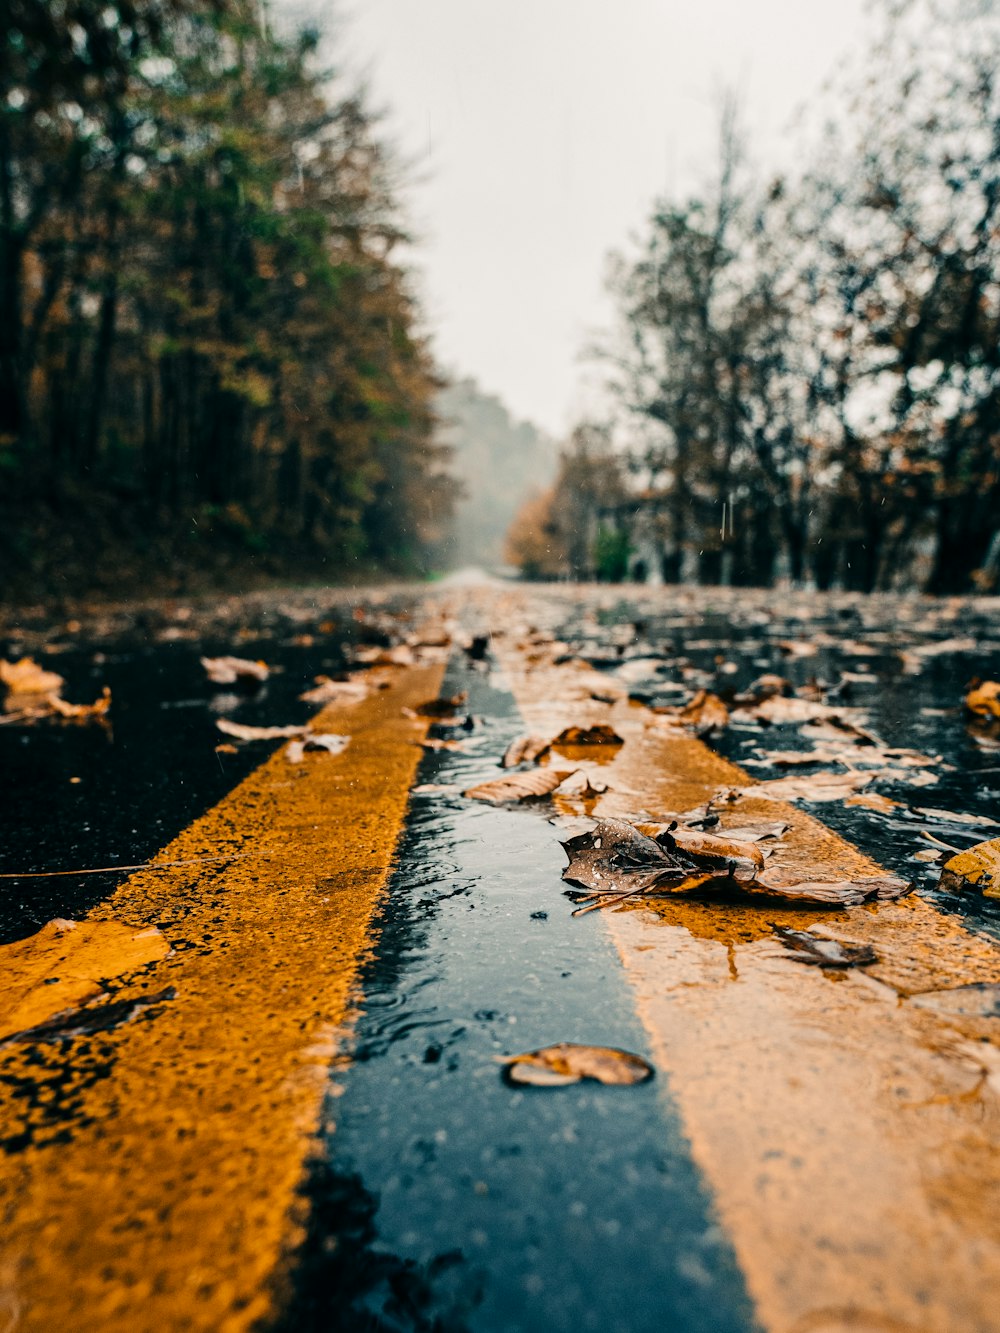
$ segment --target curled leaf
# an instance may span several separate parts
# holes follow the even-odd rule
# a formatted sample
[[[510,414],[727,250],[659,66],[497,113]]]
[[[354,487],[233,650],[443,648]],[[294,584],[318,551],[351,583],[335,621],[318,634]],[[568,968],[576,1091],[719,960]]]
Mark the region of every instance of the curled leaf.
[[[606,1085],[623,1086],[645,1082],[653,1076],[653,1067],[639,1056],[619,1049],[570,1043],[561,1043],[510,1057],[506,1060],[505,1077],[510,1083],[540,1087],[562,1086],[590,1079]]]
[[[534,762],[544,755],[549,749],[549,741],[539,736],[523,735],[514,739],[507,748],[500,765],[505,768],[514,767],[521,763]]]
[[[112,703],[110,687],[105,686],[100,697],[93,703],[88,705],[70,704],[56,695],[47,696],[47,701],[53,712],[63,718],[82,721],[103,718],[108,712]]]
[[[729,711],[721,699],[711,692],[701,688],[688,703],[682,706],[662,706],[653,710],[656,714],[679,724],[693,729],[698,736],[705,736],[714,731],[725,730],[729,721]]]
[[[571,774],[572,770],[539,769],[513,773],[507,777],[480,784],[463,792],[466,797],[497,805],[543,798],[560,786]]]

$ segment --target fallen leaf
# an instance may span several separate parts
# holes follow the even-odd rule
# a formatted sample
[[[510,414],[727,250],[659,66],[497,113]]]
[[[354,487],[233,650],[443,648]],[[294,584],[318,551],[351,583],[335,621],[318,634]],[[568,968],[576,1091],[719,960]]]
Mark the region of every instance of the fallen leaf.
[[[764,855],[753,840],[738,840],[730,834],[707,833],[702,830],[692,829],[673,824],[661,825],[638,825],[640,831],[653,839],[669,853],[676,849],[690,856],[717,866],[741,871],[744,876],[751,878],[764,866]]]
[[[237,746],[228,742],[223,742],[214,747],[216,753],[220,754],[235,755],[239,753]]]
[[[420,747],[431,751],[467,752],[467,746],[461,741],[431,737],[418,742]]]
[[[4,685],[9,693],[17,695],[45,695],[53,693],[58,694],[64,684],[64,678],[53,672],[47,671],[41,667],[30,657],[24,657],[15,662],[9,662],[0,658],[0,684]]]
[[[779,640],[776,645],[784,655],[795,658],[805,658],[815,656],[818,650],[816,644],[810,641],[800,640]]]
[[[264,662],[238,658],[233,656],[225,656],[216,658],[201,657],[200,661],[211,683],[224,685],[242,682],[258,685],[268,679],[270,670]]]
[[[98,1005],[89,1004],[85,1007],[58,1014],[54,1017],[0,1039],[0,1045],[16,1042],[59,1041],[82,1035],[91,1035],[112,1030],[132,1020],[153,1006],[176,999],[176,989],[171,986],[157,993],[133,997]]]
[[[966,695],[964,701],[964,705],[967,711],[981,719],[1000,718],[1000,682],[988,680],[980,682],[976,682]]]
[[[749,715],[757,720],[778,725],[842,718],[845,709],[807,699],[774,695],[750,709],[740,708],[740,715]]]
[[[331,733],[312,733],[301,739],[294,739],[290,741],[286,749],[286,757],[290,763],[298,763],[302,762],[305,752],[314,751],[324,751],[334,755],[342,753],[350,743],[350,737]]]
[[[570,776],[572,770],[537,769],[512,773],[507,777],[480,784],[463,792],[466,797],[498,805],[513,802],[539,799],[550,794]]]
[[[652,1066],[639,1056],[619,1049],[566,1043],[560,1043],[530,1052],[509,1057],[505,1061],[505,1077],[514,1084],[540,1087],[563,1086],[589,1079],[608,1085],[621,1086],[637,1084],[649,1080],[654,1074]]]
[[[460,787],[456,784],[424,783],[411,788],[411,795],[420,795],[440,793],[457,793]]]
[[[542,737],[527,735],[516,737],[511,743],[504,754],[501,764],[503,768],[510,768],[522,763],[535,762],[549,750],[549,742]]]
[[[79,922],[56,917],[28,938],[0,947],[0,1040],[37,1026],[60,1013],[104,994],[106,981],[134,971],[169,954],[170,944],[156,927],[136,928],[114,921]]]
[[[639,893],[666,887],[673,888],[700,870],[693,860],[663,846],[625,820],[600,820],[594,829],[561,843],[570,860],[561,877],[566,881],[600,894]]]
[[[300,737],[306,734],[308,728],[303,725],[260,727],[241,724],[223,718],[216,721],[217,728],[225,734],[242,741],[257,741]]]
[[[801,963],[842,969],[874,963],[879,960],[874,949],[868,945],[855,946],[817,936],[809,932],[776,926],[774,933],[788,951],[791,958]]]
[[[942,889],[955,892],[973,890],[988,897],[1000,898],[1000,839],[994,839],[976,845],[951,858],[943,866],[939,885]]]
[[[924,808],[911,806],[907,808],[911,814],[934,822],[945,822],[963,824],[978,827],[1000,827],[1000,823],[992,818],[982,815],[974,815],[933,808]]]
[[[850,795],[845,798],[846,805],[870,808],[881,813],[890,813],[901,807],[902,803],[876,792],[862,792],[864,793]]]
[[[667,718],[672,722],[693,729],[698,736],[704,736],[714,731],[725,730],[729,721],[729,711],[724,702],[716,695],[704,689],[700,689],[688,703],[682,706],[674,706],[662,705],[651,710],[655,715]]]
[[[738,796],[751,796],[771,800],[793,800],[824,801],[841,799],[867,786],[873,779],[874,774],[854,771],[842,773],[831,771],[823,771],[815,774],[790,776],[763,782],[755,785],[737,789]]]
[[[566,728],[552,740],[551,745],[558,748],[592,746],[620,746],[624,744],[623,740],[608,724],[596,724],[585,728],[574,726]]]
[[[300,701],[313,704],[342,703],[356,703],[366,698],[370,691],[368,686],[362,679],[336,680],[324,675],[315,676],[316,685],[298,696]]]
[[[822,878],[822,871],[815,872],[815,877],[809,877],[813,872],[787,868],[769,867],[754,880],[740,885],[741,889],[751,894],[761,891],[767,896],[819,904],[852,906],[871,901],[892,901],[908,895],[914,889],[911,882],[892,876],[861,877],[848,880],[830,880]]]

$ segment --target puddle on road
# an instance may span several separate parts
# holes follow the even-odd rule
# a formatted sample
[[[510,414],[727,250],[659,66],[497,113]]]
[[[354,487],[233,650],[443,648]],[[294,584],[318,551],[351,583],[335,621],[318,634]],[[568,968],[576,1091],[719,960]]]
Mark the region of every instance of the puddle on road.
[[[549,1090],[516,1090],[503,1083],[497,1057],[563,1040],[609,1045],[648,1055],[647,1042],[617,955],[599,918],[573,920],[560,876],[565,857],[543,811],[497,809],[432,791],[415,798],[373,954],[361,981],[362,1002],[351,1066],[339,1072],[329,1107],[328,1159],[313,1173],[309,1193],[313,1219],[284,1333],[403,1329],[606,1330],[722,1333],[754,1326],[740,1275],[693,1164],[662,1072],[651,1084],[624,1089],[588,1084]],[[428,756],[420,781],[465,786],[498,775],[497,759],[520,728],[511,699],[480,677],[452,669],[444,693],[470,688],[470,710],[487,721],[473,736],[474,753]]]

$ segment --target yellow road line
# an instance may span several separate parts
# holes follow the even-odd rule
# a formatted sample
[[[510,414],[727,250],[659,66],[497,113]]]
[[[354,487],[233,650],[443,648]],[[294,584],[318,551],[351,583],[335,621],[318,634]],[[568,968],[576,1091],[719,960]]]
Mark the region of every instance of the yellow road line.
[[[664,1073],[765,1327],[776,1332],[996,1333],[1000,1284],[1000,1158],[995,1149],[1000,1113],[996,1020],[940,1011],[933,996],[913,999],[920,992],[1000,979],[1000,950],[920,899],[833,913],[664,902],[601,913],[618,947],[660,1068]],[[582,667],[535,661],[508,639],[495,645],[529,731],[551,736],[567,725],[610,720],[627,742],[599,776],[611,786],[595,812],[608,815],[692,808],[722,785],[745,785],[747,777],[695,739],[667,737],[646,709],[622,701],[610,710],[589,697],[602,678]],[[744,801],[739,813],[788,820],[781,858],[847,875],[877,873],[877,866],[819,822],[792,805]],[[842,939],[874,944],[880,965],[834,978],[790,961],[771,936],[772,923],[804,928],[821,923]],[[533,605],[526,594],[492,608],[497,624],[527,623]]]
[[[160,861],[255,851],[223,867],[183,867],[135,874],[88,920],[159,926],[176,953],[133,978],[116,999],[177,989],[152,1018],[76,1042],[65,1056],[52,1046],[0,1050],[0,1122],[5,1137],[20,1129],[32,1142],[23,1152],[0,1159],[0,1328],[81,1333],[241,1332],[278,1309],[304,1218],[298,1187],[319,1126],[323,1096],[340,1026],[349,1021],[358,967],[370,946],[371,915],[384,888],[427,724],[400,712],[437,694],[444,668],[431,665],[397,673],[388,688],[353,706],[330,706],[318,718],[319,728],[352,734],[344,755],[311,754],[293,767],[280,751],[162,851]]]

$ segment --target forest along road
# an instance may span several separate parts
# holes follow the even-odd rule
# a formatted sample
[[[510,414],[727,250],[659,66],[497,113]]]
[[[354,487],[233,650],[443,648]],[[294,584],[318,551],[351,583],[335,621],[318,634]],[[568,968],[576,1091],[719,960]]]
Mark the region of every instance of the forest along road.
[[[991,902],[941,892],[935,859],[996,835],[997,749],[991,722],[965,727],[959,705],[969,677],[1000,678],[996,601],[824,598],[691,590],[541,589],[487,583],[372,598],[299,598],[293,638],[231,618],[233,653],[285,657],[272,702],[219,707],[226,734],[190,733],[231,777],[228,791],[204,775],[166,809],[162,846],[122,838],[116,855],[144,868],[87,878],[78,840],[13,830],[3,865],[4,937],[0,955],[0,1330],[556,1329],[995,1330],[1000,1192],[1000,953]],[[111,829],[139,798],[150,746],[135,750],[133,794],[113,744],[91,754],[75,722],[10,711],[3,755],[24,796],[40,778],[118,775]],[[509,1066],[508,1058],[564,1042],[632,1053],[585,1066],[612,1078],[655,1072],[627,1086],[566,1079],[587,1050]],[[297,736],[258,738],[247,727],[300,720],[273,713],[309,686],[307,666],[328,669]],[[192,670],[211,635],[190,630],[162,678]],[[45,628],[7,627],[7,661],[45,647]],[[163,661],[122,648],[135,671]]]

